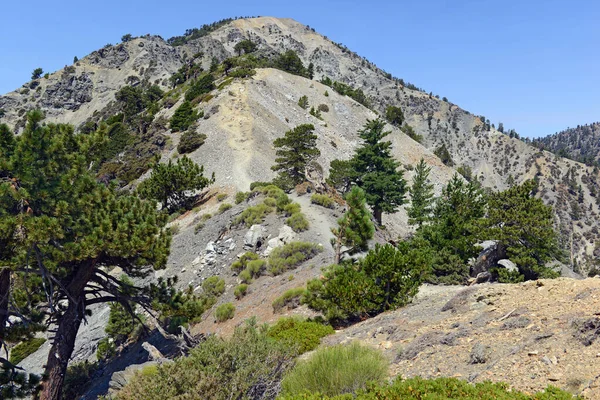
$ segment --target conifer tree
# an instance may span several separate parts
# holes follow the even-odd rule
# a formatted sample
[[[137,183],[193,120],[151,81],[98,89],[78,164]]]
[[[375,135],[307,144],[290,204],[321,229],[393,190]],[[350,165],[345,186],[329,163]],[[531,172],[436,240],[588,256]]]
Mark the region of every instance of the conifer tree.
[[[141,183],[138,189],[138,193],[142,198],[153,199],[158,201],[162,204],[162,208],[171,212],[185,206],[191,196],[191,192],[203,189],[215,181],[213,172],[211,179],[204,177],[204,167],[196,164],[186,156],[183,156],[174,163],[170,160],[166,163],[159,163],[155,165],[150,177]]]
[[[553,227],[553,212],[552,207],[544,204],[542,200],[531,195],[535,185],[534,181],[530,180],[520,185],[514,186],[502,192],[496,194],[490,198],[488,216],[484,223],[487,229],[485,235],[487,239],[498,241],[499,248],[515,263],[526,280],[542,278],[557,277],[556,273],[544,265],[548,262],[560,256],[557,235]]]
[[[281,187],[290,188],[305,181],[306,180],[305,169],[309,162],[317,158],[321,154],[316,145],[317,136],[313,132],[315,128],[312,124],[302,124],[286,132],[284,137],[276,139],[273,143],[278,150],[276,152],[277,157],[275,161],[277,163],[271,169],[280,173],[276,180]]]
[[[342,246],[349,247],[348,252],[352,253],[357,251],[366,250],[368,241],[373,238],[375,229],[372,222],[370,213],[367,209],[364,191],[355,185],[348,194],[346,198],[348,209],[342,218],[338,219],[338,228],[331,229],[335,237],[331,240],[335,250],[335,263],[339,264],[342,253]]]
[[[24,318],[34,321],[35,313],[43,310],[49,322],[56,325],[40,395],[41,400],[59,399],[68,363],[73,351],[77,332],[86,315],[88,307],[94,304],[117,301],[125,306],[131,301],[150,305],[150,299],[144,290],[111,278],[105,271],[106,266],[119,266],[130,276],[146,276],[153,268],[165,267],[170,238],[164,227],[166,215],[158,214],[154,203],[143,201],[134,196],[117,194],[114,188],[99,184],[89,172],[90,161],[96,159],[100,140],[96,135],[75,135],[72,126],[57,124],[41,125],[43,116],[39,111],[28,114],[28,125],[17,142],[9,163],[11,183],[2,183],[0,193],[18,192],[20,207],[15,208],[5,202],[0,203],[0,214],[10,216],[1,220],[17,221],[12,226],[2,223],[2,228],[10,230],[0,236],[14,238],[9,255],[2,253],[1,265],[10,265],[15,277],[24,274],[35,287],[23,295],[31,297],[26,302],[35,306],[41,302],[40,294],[45,304],[43,308],[29,309],[22,307],[14,293],[9,298],[8,311],[18,310]]]
[[[407,212],[409,219],[408,224],[420,226],[429,219],[432,211],[433,199],[433,185],[430,183],[428,178],[432,167],[428,167],[423,158],[421,159],[415,168],[415,174],[412,180],[412,185],[409,190],[411,197],[411,205],[407,208]]]
[[[394,159],[391,153],[391,142],[382,140],[391,132],[384,132],[385,123],[380,119],[375,120],[368,120],[364,127],[358,134],[364,142],[363,146],[358,149],[352,160],[353,168],[357,180],[356,184],[365,191],[367,203],[372,207],[375,220],[381,226],[382,213],[393,213],[403,204],[406,190],[406,184],[402,172],[397,170],[399,164]]]

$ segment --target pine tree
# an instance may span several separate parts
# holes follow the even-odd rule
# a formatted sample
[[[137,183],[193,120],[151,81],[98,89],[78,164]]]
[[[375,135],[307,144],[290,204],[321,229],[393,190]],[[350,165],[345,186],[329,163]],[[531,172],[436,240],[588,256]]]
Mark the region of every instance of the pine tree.
[[[356,181],[356,176],[355,172],[353,168],[352,160],[332,160],[330,164],[329,176],[326,180],[328,184],[332,186],[338,191],[343,194],[350,190],[351,184]]]
[[[370,213],[367,209],[364,191],[358,187],[354,186],[348,194],[346,198],[348,209],[342,218],[338,219],[338,227],[331,230],[335,237],[331,240],[335,250],[335,263],[339,264],[342,253],[342,246],[349,247],[348,252],[352,253],[357,251],[366,250],[368,241],[373,238],[375,229],[372,222]]]
[[[480,187],[475,183],[466,183],[456,173],[442,192],[441,197],[436,200],[430,224],[422,225],[417,232],[418,237],[424,239],[433,250],[432,273],[431,281],[435,283],[464,283],[469,275],[468,260],[477,255],[478,251],[475,245],[481,238],[479,224],[485,213],[486,199]]]
[[[489,209],[488,216],[484,223],[486,228],[485,237],[491,240],[496,240],[501,250],[505,251],[507,256],[518,266],[520,272],[526,280],[542,278],[557,277],[556,273],[549,268],[545,267],[546,263],[561,256],[558,244],[557,234],[553,228],[553,211],[551,206],[545,205],[541,199],[536,198],[531,195],[535,185],[533,181],[529,180],[520,185],[514,186],[491,197],[489,201]]]
[[[307,75],[309,79],[313,79],[314,75],[314,64],[311,62],[310,62],[307,69]]]
[[[170,129],[174,132],[180,131],[184,131],[198,119],[200,115],[193,108],[189,101],[184,101],[176,110],[170,120]]]
[[[171,212],[185,206],[191,197],[190,192],[203,189],[216,181],[213,173],[211,179],[204,177],[204,167],[196,164],[185,155],[177,160],[175,164],[170,159],[167,164],[161,163],[155,165],[150,177],[141,183],[138,189],[138,193],[142,198],[153,199],[158,201],[162,204],[162,208]]]
[[[409,224],[418,226],[419,227],[425,222],[429,220],[432,211],[433,199],[433,185],[430,183],[428,178],[432,167],[429,168],[422,157],[415,169],[415,175],[413,176],[411,189],[409,189],[411,197],[411,206],[407,208],[407,212],[409,219]]]
[[[406,190],[406,184],[402,172],[397,170],[399,164],[393,158],[391,152],[391,142],[382,140],[391,132],[384,132],[385,123],[380,119],[375,120],[368,120],[364,127],[359,133],[360,138],[365,142],[358,150],[352,160],[353,169],[357,180],[356,184],[365,191],[367,203],[372,207],[375,220],[381,226],[382,212],[391,213],[397,211],[398,207],[403,204]]]
[[[32,287],[24,295],[29,308],[25,308],[14,291],[9,298],[8,310],[17,309],[25,319],[35,321],[36,314],[42,312],[57,326],[46,365],[40,396],[42,400],[59,399],[68,363],[73,351],[77,333],[89,307],[94,304],[117,301],[122,304],[133,301],[151,304],[143,289],[123,284],[107,275],[105,269],[110,266],[120,266],[127,275],[144,277],[155,268],[165,267],[170,238],[164,227],[166,215],[157,214],[155,204],[130,195],[117,194],[114,188],[99,184],[89,172],[90,161],[95,159],[100,138],[95,135],[75,135],[72,126],[56,124],[41,125],[42,115],[39,111],[28,114],[28,124],[22,135],[17,138],[17,143],[9,162],[11,183],[2,183],[0,193],[17,193],[20,198],[15,209],[12,202],[0,202],[0,213],[17,224],[0,224],[9,230],[0,236],[18,238],[11,243],[11,254],[2,254],[2,265],[9,265],[14,272],[13,277],[25,276]],[[43,299],[44,307],[39,306]]]
[[[385,117],[388,122],[392,125],[396,126],[397,127],[401,127],[404,121],[404,115],[400,107],[392,106],[388,106],[386,109],[385,113]]]
[[[280,173],[276,180],[279,185],[286,188],[290,188],[305,181],[306,180],[305,169],[309,162],[317,158],[321,154],[316,145],[317,136],[313,132],[315,128],[312,124],[305,124],[297,126],[293,129],[286,132],[284,137],[276,139],[273,143],[278,150],[276,152],[277,157],[275,161],[277,163],[271,169]]]

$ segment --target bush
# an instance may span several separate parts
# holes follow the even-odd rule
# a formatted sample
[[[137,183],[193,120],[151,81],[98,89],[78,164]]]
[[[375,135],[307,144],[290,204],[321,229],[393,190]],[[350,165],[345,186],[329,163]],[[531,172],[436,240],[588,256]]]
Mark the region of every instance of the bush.
[[[324,104],[319,104],[318,109],[319,111],[324,112],[329,112],[329,108],[328,105]]]
[[[246,253],[242,255],[239,259],[232,263],[231,268],[231,270],[235,272],[235,273],[239,273],[246,269],[248,262],[254,260],[258,260],[259,256],[255,253],[251,252],[246,252]]]
[[[242,298],[247,294],[248,286],[247,284],[241,284],[237,286],[234,291],[234,295],[238,300]]]
[[[271,186],[273,186],[271,182],[267,182],[255,181],[250,184],[250,191],[254,191],[254,189],[259,188]]]
[[[319,205],[328,208],[333,209],[335,204],[335,202],[329,196],[315,193],[311,197],[311,203]]]
[[[88,361],[73,363],[69,365],[66,373],[62,391],[62,400],[72,400],[79,399],[87,389],[92,381],[92,377],[98,368],[98,363],[90,363]]]
[[[290,216],[297,213],[301,212],[301,208],[300,204],[293,202],[295,203],[289,203],[287,204],[283,207],[283,211],[286,216]]]
[[[103,337],[103,338],[99,340],[97,345],[96,356],[98,360],[108,360],[115,356],[116,352],[116,346],[114,342],[111,338],[107,337]]]
[[[274,312],[278,312],[284,307],[290,308],[294,308],[298,306],[300,302],[300,298],[304,295],[306,289],[301,287],[297,288],[290,289],[286,291],[280,296],[274,300],[272,304]]]
[[[421,283],[428,271],[429,265],[428,253],[423,251],[419,247],[407,242],[400,242],[397,249],[388,243],[384,246],[378,245],[356,264],[331,265],[325,272],[322,280],[317,279],[310,281],[307,286],[307,293],[304,300],[311,308],[324,312],[326,318],[333,321],[369,317],[390,309],[394,309],[406,305],[416,294]]]
[[[223,339],[215,335],[208,336],[207,340],[191,351],[188,357],[177,358],[174,362],[161,364],[152,373],[144,374],[138,371],[124,388],[116,394],[116,400],[211,399],[252,399],[273,398],[278,391],[282,376],[293,364],[294,352],[282,343],[269,338],[264,331],[259,331],[253,324],[236,329],[231,339]]]
[[[354,393],[358,390],[365,388],[368,382],[382,382],[387,376],[388,364],[383,354],[376,350],[356,343],[348,345],[341,345],[319,349],[307,361],[300,361],[290,373],[286,375],[282,383],[283,394],[288,396],[301,394],[307,391],[327,396],[333,396],[348,393]]]
[[[235,198],[235,204],[239,204],[248,199],[249,194],[245,192],[237,192]]]
[[[257,278],[261,276],[265,270],[266,268],[266,261],[264,260],[258,259],[256,260],[248,261],[246,269],[252,278]]]
[[[184,131],[188,129],[201,116],[198,112],[194,110],[192,104],[188,101],[184,101],[176,110],[170,120],[170,128],[173,132]]]
[[[202,95],[210,92],[215,88],[213,75],[209,74],[204,74],[195,81],[190,87],[187,91],[185,95],[185,100],[190,102]]]
[[[262,223],[268,214],[272,212],[274,209],[263,203],[246,208],[240,215],[233,220],[233,225],[238,225],[243,223],[247,228],[253,225]]]
[[[219,193],[216,197],[218,202],[221,202],[229,196],[225,193]]]
[[[256,74],[256,70],[251,68],[238,68],[234,70],[229,72],[229,77],[234,78],[245,78],[253,76]]]
[[[300,232],[308,230],[309,224],[308,220],[305,218],[304,214],[300,212],[295,212],[286,220],[286,224],[292,228],[294,232]]]
[[[217,322],[223,322],[225,321],[233,318],[235,313],[235,306],[231,303],[224,303],[216,308],[215,313],[215,317]]]
[[[301,263],[313,257],[323,250],[323,246],[307,242],[291,242],[283,246],[274,249],[268,258],[269,272],[275,275],[279,275],[287,270],[295,267]]]
[[[252,279],[250,272],[246,269],[239,274],[239,277],[242,282],[242,283],[247,284],[251,283]]]
[[[399,377],[390,384],[385,383],[377,385],[371,385],[366,389],[357,391],[354,396],[338,396],[334,397],[324,396],[318,393],[304,393],[300,395],[290,395],[278,397],[282,400],[309,400],[348,399],[365,400],[388,399],[441,399],[484,400],[572,400],[577,399],[582,400],[580,396],[575,397],[571,394],[558,388],[550,386],[545,390],[532,395],[527,394],[510,389],[506,383],[488,381],[472,384],[466,381],[455,378],[445,378],[426,379],[419,377],[404,379]]]
[[[298,105],[302,108],[306,110],[309,104],[308,98],[306,95],[302,95],[304,96],[301,96],[298,102]]]
[[[178,154],[185,154],[193,152],[204,144],[207,137],[205,134],[198,133],[194,130],[186,130],[182,135],[179,143],[177,147]]]
[[[46,338],[31,338],[14,346],[10,351],[9,361],[13,364],[17,365],[23,360],[35,352],[46,342]]]
[[[283,342],[290,346],[298,349],[298,353],[302,354],[317,348],[320,343],[320,339],[326,336],[334,333],[334,329],[330,326],[315,322],[290,317],[279,319],[275,325],[269,328],[267,335],[275,339]]]
[[[225,281],[221,278],[217,276],[211,276],[202,283],[202,287],[205,294],[209,296],[218,297],[222,295],[225,291]]]
[[[218,210],[218,213],[221,214],[230,209],[233,207],[230,203],[225,203],[221,204]]]

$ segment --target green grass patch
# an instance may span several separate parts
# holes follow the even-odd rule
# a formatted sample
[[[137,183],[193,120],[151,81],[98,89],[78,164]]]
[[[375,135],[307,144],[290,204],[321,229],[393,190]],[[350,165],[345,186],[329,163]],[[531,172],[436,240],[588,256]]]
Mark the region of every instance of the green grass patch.
[[[309,223],[304,214],[300,212],[295,212],[286,220],[286,224],[292,228],[294,232],[299,233],[308,230],[309,226]]]
[[[283,341],[286,345],[297,348],[299,355],[315,349],[319,346],[321,338],[334,333],[334,329],[330,326],[315,322],[292,317],[288,317],[279,319],[276,324],[269,328],[267,335],[279,341]]]
[[[300,303],[301,298],[305,292],[305,288],[302,287],[290,289],[286,291],[280,296],[274,300],[272,304],[274,312],[278,312],[285,307],[289,308],[293,308],[297,307]]]
[[[248,289],[248,285],[246,284],[241,284],[237,286],[234,291],[234,296],[239,300],[244,297],[247,293]]]
[[[268,214],[272,212],[273,208],[263,203],[261,203],[254,206],[248,207],[237,217],[233,220],[233,224],[236,225],[244,224],[247,228],[253,225],[262,223]]]
[[[219,208],[218,211],[219,214],[221,214],[230,209],[234,206],[233,205],[229,203],[222,203]]]
[[[236,272],[234,273],[239,273],[246,269],[248,262],[254,260],[258,260],[259,258],[258,254],[251,252],[245,252],[239,259],[232,263],[231,267],[230,267],[232,271]]]

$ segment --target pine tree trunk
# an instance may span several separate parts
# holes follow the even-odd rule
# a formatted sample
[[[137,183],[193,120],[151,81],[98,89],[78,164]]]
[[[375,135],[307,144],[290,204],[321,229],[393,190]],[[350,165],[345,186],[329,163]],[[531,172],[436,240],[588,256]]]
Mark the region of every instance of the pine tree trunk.
[[[382,209],[377,207],[374,207],[373,210],[373,215],[376,222],[378,226],[381,226],[382,224]]]
[[[68,288],[71,297],[73,301],[70,300],[66,311],[60,318],[58,328],[51,348],[48,357],[45,370],[45,379],[42,383],[42,388],[39,397],[40,400],[58,400],[62,398],[62,389],[69,360],[73,352],[76,337],[80,326],[85,314],[85,297],[84,290],[87,283],[93,275],[95,267],[95,261],[89,261],[85,264],[80,266],[77,271]]]
[[[11,278],[11,270],[7,267],[5,267],[0,270],[0,342],[4,341],[5,335],[6,323],[8,319],[8,312],[9,294]]]

